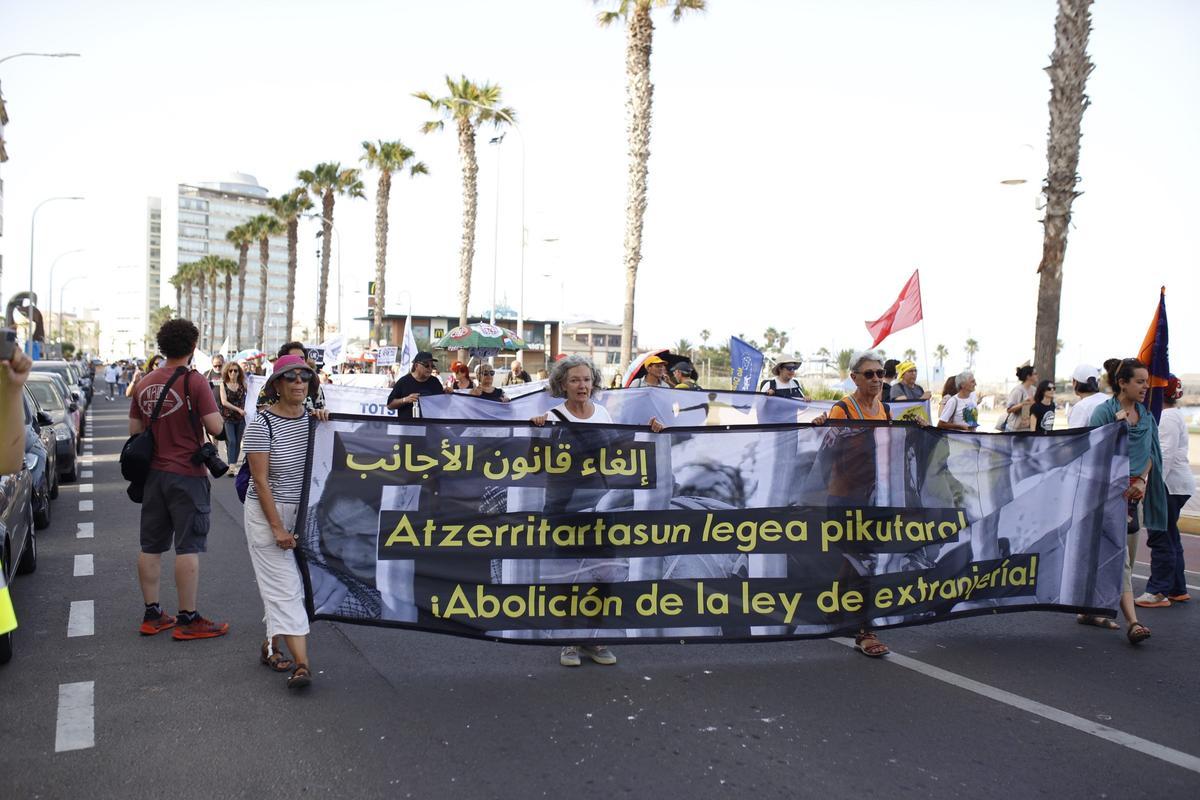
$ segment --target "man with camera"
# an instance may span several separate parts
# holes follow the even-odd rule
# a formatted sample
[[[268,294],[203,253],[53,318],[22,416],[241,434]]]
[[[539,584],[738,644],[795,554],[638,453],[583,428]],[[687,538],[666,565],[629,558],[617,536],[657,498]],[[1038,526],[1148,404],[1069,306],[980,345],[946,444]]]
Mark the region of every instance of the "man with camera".
[[[129,433],[134,437],[149,428],[153,436],[154,454],[144,486],[140,526],[139,580],[145,603],[145,612],[139,633],[150,636],[172,628],[176,640],[211,638],[227,634],[229,624],[212,622],[199,615],[196,602],[199,572],[199,554],[205,552],[210,516],[210,489],[206,469],[218,478],[228,470],[203,432],[216,436],[223,433],[223,422],[206,379],[190,367],[199,336],[196,326],[186,319],[172,319],[163,324],[157,334],[158,348],[166,360],[138,382],[130,409]],[[159,600],[161,557],[173,544],[175,549],[175,577],[179,602],[178,618],[163,612]]]

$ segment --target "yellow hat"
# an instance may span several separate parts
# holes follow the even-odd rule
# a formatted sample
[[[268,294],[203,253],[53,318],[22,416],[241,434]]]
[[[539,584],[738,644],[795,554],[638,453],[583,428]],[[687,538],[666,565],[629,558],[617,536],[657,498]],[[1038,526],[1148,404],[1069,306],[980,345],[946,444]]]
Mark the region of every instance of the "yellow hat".
[[[896,369],[896,375],[901,378],[907,371],[916,369],[916,365],[915,362],[906,360],[898,365]]]
[[[656,364],[666,364],[665,360],[657,355],[652,355],[645,359],[643,363],[646,367]]]

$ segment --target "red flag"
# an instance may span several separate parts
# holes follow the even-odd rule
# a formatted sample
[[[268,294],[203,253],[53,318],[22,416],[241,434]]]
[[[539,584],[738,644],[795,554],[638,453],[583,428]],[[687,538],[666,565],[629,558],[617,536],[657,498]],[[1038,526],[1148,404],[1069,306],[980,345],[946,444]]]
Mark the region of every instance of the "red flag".
[[[878,320],[865,322],[868,331],[874,338],[871,348],[875,347],[892,333],[911,326],[922,320],[923,315],[919,277],[919,270],[916,270],[902,289],[898,298],[892,305]]]

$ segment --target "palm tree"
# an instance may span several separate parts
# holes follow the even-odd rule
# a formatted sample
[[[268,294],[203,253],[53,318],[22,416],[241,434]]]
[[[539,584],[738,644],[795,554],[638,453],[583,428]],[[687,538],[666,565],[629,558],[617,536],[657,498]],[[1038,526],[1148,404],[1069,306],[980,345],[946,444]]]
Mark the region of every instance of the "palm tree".
[[[294,317],[295,299],[295,285],[297,265],[298,221],[302,214],[312,208],[312,203],[304,187],[297,187],[290,192],[268,201],[273,213],[286,226],[288,255],[288,267],[285,339],[290,340]]]
[[[247,224],[254,233],[259,243],[260,277],[260,305],[258,317],[258,330],[256,340],[257,345],[265,350],[267,344],[265,338],[266,320],[269,313],[268,294],[268,278],[270,237],[279,235],[285,232],[287,226],[272,214],[260,214],[252,218]]]
[[[904,361],[915,361],[917,356],[915,349],[909,348],[904,351]]]
[[[671,352],[680,355],[690,357],[691,353],[695,349],[693,343],[686,338],[681,338],[673,345]]]
[[[238,272],[238,265],[234,260],[220,258],[217,265],[217,274],[221,276],[223,281],[225,301],[223,309],[222,328],[224,338],[229,339],[229,318],[231,302],[232,281]]]
[[[201,348],[211,351],[215,343],[216,329],[217,280],[221,270],[221,258],[211,254],[203,257],[196,265],[201,286],[201,304],[202,310],[204,305],[204,292],[207,287],[209,298],[209,312],[208,317],[209,334],[206,347],[204,343],[203,328],[201,325]]]
[[[1048,174],[1044,185],[1045,205],[1043,253],[1038,270],[1040,277],[1035,328],[1035,367],[1039,374],[1053,380],[1055,374],[1056,350],[1060,313],[1062,273],[1073,201],[1079,194],[1077,190],[1082,116],[1090,102],[1085,92],[1087,79],[1094,67],[1086,53],[1091,28],[1090,7],[1093,0],[1058,0],[1058,10],[1055,26],[1055,46],[1048,71],[1051,81],[1049,108]]]
[[[238,249],[237,273],[238,287],[236,321],[236,331],[234,337],[234,350],[242,349],[243,314],[244,306],[246,274],[249,246],[257,239],[248,224],[244,223],[233,228],[226,233],[226,239]]]
[[[185,283],[183,272],[177,269],[176,273],[167,281],[174,287],[176,296],[175,312],[178,317],[184,317],[182,301]]]
[[[335,198],[338,194],[356,198],[364,198],[363,185],[360,179],[360,170],[352,168],[343,169],[338,162],[321,162],[312,170],[301,170],[296,177],[314,199],[321,199],[322,233],[321,263],[318,300],[317,331],[319,341],[324,341],[330,257],[333,231],[333,218]]]
[[[838,352],[837,357],[837,361],[839,377],[843,380],[847,378],[850,372],[851,362],[853,359],[854,351],[850,349],[845,349]]]
[[[385,285],[388,230],[389,226],[388,207],[393,172],[402,172],[407,168],[410,177],[429,172],[424,162],[414,161],[415,153],[400,141],[385,142],[381,140],[376,143],[366,141],[362,143],[364,152],[360,159],[367,167],[380,170],[377,193],[375,232],[376,236],[376,269],[374,307],[374,324],[371,337],[377,340],[383,339],[384,324],[383,319],[386,298]]]
[[[944,361],[950,354],[949,348],[942,344],[938,344],[935,349],[934,354],[938,361],[939,372],[944,370]]]
[[[968,361],[968,367],[974,369],[974,358],[979,349],[978,342],[972,338],[968,338],[965,343],[964,348]]]
[[[478,190],[477,185],[476,130],[487,122],[497,130],[515,121],[515,109],[500,106],[502,99],[502,87],[488,83],[477,84],[462,76],[456,82],[447,74],[445,81],[449,92],[448,96],[436,98],[427,92],[413,93],[415,97],[428,103],[443,118],[424,123],[421,130],[426,133],[444,130],[446,120],[453,121],[457,133],[462,174],[463,214],[463,229],[460,250],[460,285],[459,289],[460,311],[459,325],[464,327],[467,323],[475,242]],[[465,351],[459,351],[459,360],[465,360]]]
[[[647,180],[653,87],[650,80],[650,60],[654,28],[651,13],[652,9],[671,6],[673,19],[677,23],[687,11],[699,11],[705,9],[705,0],[618,0],[614,9],[599,13],[598,22],[605,27],[624,18],[626,24],[627,128],[629,155],[629,173],[627,179],[625,250],[626,292],[621,345],[621,364],[628,364],[632,357],[636,279],[641,257],[643,220],[647,202]]]
[[[711,331],[707,329],[703,329],[699,332],[699,336],[701,339],[703,347],[707,348],[707,343],[711,335]]]

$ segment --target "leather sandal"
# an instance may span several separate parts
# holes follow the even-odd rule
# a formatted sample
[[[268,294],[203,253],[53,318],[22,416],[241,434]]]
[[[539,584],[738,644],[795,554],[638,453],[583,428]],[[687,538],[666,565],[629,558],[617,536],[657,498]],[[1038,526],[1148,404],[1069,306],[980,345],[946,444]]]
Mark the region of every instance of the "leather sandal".
[[[294,668],[291,675],[287,681],[287,688],[292,689],[298,689],[306,687],[311,684],[312,676],[307,664],[299,663]]]
[[[277,650],[271,654],[268,642],[264,642],[261,647],[260,656],[261,663],[269,667],[276,672],[286,672],[292,669],[294,665],[292,661]]]
[[[1134,622],[1129,625],[1127,632],[1127,637],[1132,645],[1136,645],[1151,637],[1151,630],[1140,622]]]
[[[878,639],[876,635],[870,631],[861,631],[855,637],[855,647],[866,656],[876,658],[888,655],[890,653],[890,649]]]

